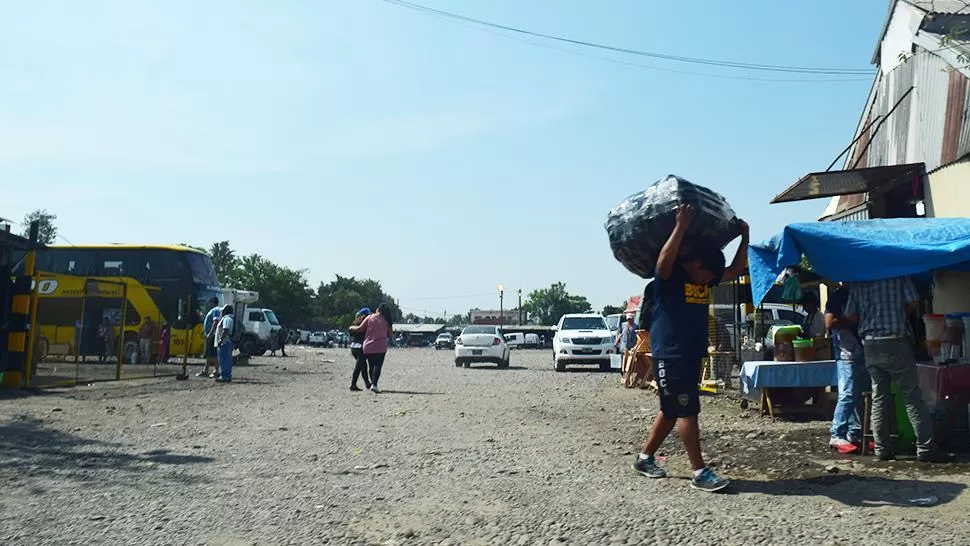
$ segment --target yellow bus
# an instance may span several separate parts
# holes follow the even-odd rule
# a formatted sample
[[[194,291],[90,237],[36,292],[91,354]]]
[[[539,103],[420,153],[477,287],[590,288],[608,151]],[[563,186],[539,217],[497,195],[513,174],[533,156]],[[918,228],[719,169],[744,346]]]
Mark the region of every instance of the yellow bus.
[[[204,251],[182,246],[103,245],[99,246],[50,246],[37,252],[36,268],[39,273],[37,320],[41,338],[46,338],[48,351],[63,352],[67,346],[78,355],[97,355],[96,330],[107,317],[115,326],[117,344],[112,354],[118,355],[120,349],[130,363],[129,355],[138,353],[138,332],[148,317],[157,324],[153,354],[158,352],[157,343],[162,324],[167,322],[171,329],[169,356],[198,355],[205,353],[202,323],[208,299],[215,297],[221,304],[223,292],[209,256]]]

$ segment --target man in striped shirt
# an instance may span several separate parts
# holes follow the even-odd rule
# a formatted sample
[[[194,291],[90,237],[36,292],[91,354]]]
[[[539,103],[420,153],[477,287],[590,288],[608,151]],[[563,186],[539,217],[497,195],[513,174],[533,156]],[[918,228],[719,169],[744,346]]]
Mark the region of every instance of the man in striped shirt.
[[[942,462],[942,457],[933,440],[933,428],[930,413],[920,391],[913,347],[914,335],[907,316],[917,310],[919,296],[910,277],[898,277],[868,282],[853,282],[844,313],[851,321],[857,321],[859,334],[863,341],[866,366],[872,378],[873,404],[871,421],[875,442],[875,453],[878,460],[887,461],[895,459],[890,441],[890,428],[892,397],[890,390],[891,382],[895,382],[900,390],[910,420],[917,437],[917,459],[922,462]]]

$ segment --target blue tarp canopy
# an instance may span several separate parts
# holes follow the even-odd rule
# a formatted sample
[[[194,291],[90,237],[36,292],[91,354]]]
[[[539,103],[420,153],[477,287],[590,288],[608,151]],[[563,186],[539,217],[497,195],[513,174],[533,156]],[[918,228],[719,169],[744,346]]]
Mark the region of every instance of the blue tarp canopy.
[[[792,224],[770,239],[750,246],[748,255],[751,280],[753,303],[759,305],[784,269],[798,264],[804,254],[816,273],[825,278],[837,281],[867,281],[925,273],[935,270],[970,270],[970,218],[947,219],[933,218],[917,219],[879,219],[849,222],[821,222]]]

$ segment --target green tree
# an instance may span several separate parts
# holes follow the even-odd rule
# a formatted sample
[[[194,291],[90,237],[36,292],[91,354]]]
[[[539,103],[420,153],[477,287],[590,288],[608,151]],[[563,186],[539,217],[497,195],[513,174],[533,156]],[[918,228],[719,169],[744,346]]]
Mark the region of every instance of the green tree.
[[[567,292],[565,284],[561,282],[553,283],[548,289],[541,289],[533,291],[529,294],[522,308],[538,319],[542,325],[551,325],[557,323],[563,314],[591,312],[592,308],[587,299],[581,296],[572,295]]]
[[[602,315],[605,316],[624,313],[626,311],[627,303],[628,302],[624,302],[624,305],[621,307],[609,305],[605,306],[602,311]]]
[[[412,313],[409,313],[403,317],[403,322],[407,324],[415,324],[423,322],[421,318],[416,315]]]
[[[463,326],[467,325],[471,323],[471,312],[463,314],[456,314],[450,315],[445,323],[449,326]]]
[[[312,323],[314,318],[313,301],[313,292],[306,278],[304,270],[296,270],[279,265],[256,254],[242,258],[239,262],[236,281],[239,289],[258,291],[259,295],[259,305],[273,310],[284,325],[290,327],[298,327]]]
[[[22,221],[23,234],[25,237],[29,236],[30,226],[32,222],[37,221],[39,224],[39,229],[38,242],[47,245],[52,244],[56,241],[58,230],[54,222],[58,217],[54,214],[50,213],[45,209],[38,209],[26,215]]]
[[[316,315],[320,321],[342,328],[349,326],[358,310],[365,306],[375,310],[380,303],[387,303],[390,307],[393,319],[397,320],[402,316],[400,308],[391,296],[383,291],[380,283],[371,279],[360,280],[353,277],[344,277],[337,275],[335,280],[325,284],[321,283],[317,290],[316,297]]]
[[[222,241],[213,244],[208,252],[217,275],[222,285],[230,287],[235,287],[239,278],[239,273],[240,261],[231,247],[229,241]]]

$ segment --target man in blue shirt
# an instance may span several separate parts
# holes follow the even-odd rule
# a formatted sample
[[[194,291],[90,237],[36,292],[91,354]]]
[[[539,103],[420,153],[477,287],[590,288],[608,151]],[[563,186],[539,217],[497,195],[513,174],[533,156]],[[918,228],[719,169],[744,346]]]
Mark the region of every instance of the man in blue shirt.
[[[221,310],[218,306],[219,303],[217,298],[213,297],[208,300],[207,304],[208,310],[203,322],[204,333],[205,337],[205,363],[204,368],[201,372],[197,374],[197,377],[217,377],[219,369],[217,351],[215,345],[215,327],[221,317]],[[211,365],[213,370],[210,375],[209,369]]]
[[[830,330],[837,364],[838,384],[838,399],[832,422],[830,446],[842,453],[852,453],[858,450],[863,439],[860,407],[862,402],[862,392],[868,389],[869,375],[866,370],[863,346],[859,338],[858,323],[845,316],[844,310],[849,296],[849,285],[843,285],[829,295],[825,310],[825,326]]]
[[[655,454],[676,424],[693,469],[691,488],[712,492],[724,489],[730,482],[717,476],[704,462],[700,445],[698,417],[700,411],[699,388],[702,360],[707,355],[709,310],[711,287],[721,282],[734,280],[745,271],[749,236],[747,223],[741,222],[741,242],[734,260],[727,268],[720,248],[696,248],[681,256],[683,239],[694,216],[693,205],[682,205],[677,211],[675,228],[659,254],[652,297],[650,338],[660,402],[660,409],[648,439],[633,466],[634,470],[650,478],[666,478],[666,472],[656,464]]]

